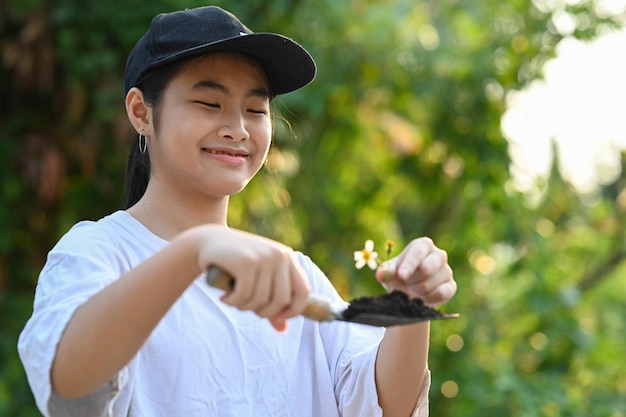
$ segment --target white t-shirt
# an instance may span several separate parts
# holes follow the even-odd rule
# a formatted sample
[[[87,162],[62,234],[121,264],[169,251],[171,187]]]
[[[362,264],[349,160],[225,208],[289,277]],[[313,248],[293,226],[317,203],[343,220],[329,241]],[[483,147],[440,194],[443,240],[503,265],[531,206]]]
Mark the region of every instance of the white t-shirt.
[[[32,316],[20,336],[18,349],[39,409],[47,417],[206,417],[210,416],[229,417],[255,416],[288,417],[381,416],[374,378],[375,357],[384,329],[341,322],[319,323],[300,317],[290,318],[286,332],[277,332],[267,321],[250,312],[242,312],[219,301],[221,291],[208,286],[201,275],[195,280],[165,315],[142,348],[127,366],[96,392],[78,400],[65,400],[51,392],[50,371],[57,345],[66,326],[77,307],[132,268],[166,246],[168,242],[157,237],[125,211],[118,211],[96,222],[84,221],[77,224],[62,238],[51,252],[39,278]],[[312,292],[343,302],[329,281],[307,256],[297,253],[298,259],[309,278]],[[414,416],[427,416],[429,376],[427,375]]]

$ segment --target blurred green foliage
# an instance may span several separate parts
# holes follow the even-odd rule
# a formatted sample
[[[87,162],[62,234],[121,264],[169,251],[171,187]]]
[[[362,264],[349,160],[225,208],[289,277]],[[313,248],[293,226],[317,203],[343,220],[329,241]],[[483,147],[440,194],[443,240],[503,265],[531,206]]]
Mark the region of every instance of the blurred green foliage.
[[[345,298],[381,292],[368,271],[354,269],[351,256],[369,238],[381,248],[387,238],[401,246],[417,236],[428,235],[447,251],[459,285],[458,295],[444,310],[462,312],[459,320],[433,323],[431,416],[450,416],[626,416],[626,366],[623,360],[625,255],[626,175],[591,196],[579,196],[555,169],[535,200],[516,192],[510,182],[508,148],[499,128],[507,90],[519,89],[536,78],[562,36],[554,28],[551,16],[566,11],[575,17],[577,38],[591,38],[617,23],[597,13],[592,0],[574,2],[509,0],[437,0],[335,1],[251,0],[244,2],[215,1],[236,14],[254,30],[284,33],[302,43],[315,56],[319,69],[317,80],[306,89],[278,99],[274,148],[265,170],[231,204],[230,225],[275,238],[309,254],[328,274]],[[36,416],[37,412],[16,352],[17,336],[29,316],[38,273],[52,244],[78,219],[97,218],[121,207],[126,151],[135,138],[123,110],[123,67],[128,53],[156,13],[205,4],[194,0],[97,0],[82,2],[66,0],[0,1],[0,156],[0,337],[0,416]]]

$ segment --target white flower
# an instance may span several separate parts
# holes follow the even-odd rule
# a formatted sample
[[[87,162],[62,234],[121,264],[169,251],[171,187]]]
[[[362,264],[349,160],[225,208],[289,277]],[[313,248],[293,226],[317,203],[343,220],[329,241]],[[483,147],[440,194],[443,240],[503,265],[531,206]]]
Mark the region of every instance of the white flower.
[[[378,267],[378,253],[374,249],[374,242],[371,240],[366,240],[364,249],[354,252],[354,259],[356,268],[359,269],[366,265],[371,269],[374,270]]]

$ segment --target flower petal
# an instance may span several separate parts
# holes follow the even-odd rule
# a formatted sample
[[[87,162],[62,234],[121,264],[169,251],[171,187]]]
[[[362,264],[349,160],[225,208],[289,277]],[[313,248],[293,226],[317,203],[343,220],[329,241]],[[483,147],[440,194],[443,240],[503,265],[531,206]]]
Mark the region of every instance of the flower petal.
[[[367,262],[368,267],[373,270],[375,270],[378,266],[378,262],[377,264],[376,258],[370,258]]]

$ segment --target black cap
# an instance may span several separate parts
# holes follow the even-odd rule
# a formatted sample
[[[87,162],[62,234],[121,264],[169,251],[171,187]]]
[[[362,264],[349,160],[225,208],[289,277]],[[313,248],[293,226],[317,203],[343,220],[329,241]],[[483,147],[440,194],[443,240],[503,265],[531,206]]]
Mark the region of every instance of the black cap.
[[[146,71],[177,60],[194,55],[215,51],[233,51],[243,53],[257,60],[263,67],[267,75],[271,93],[275,95],[287,93],[299,89],[312,81],[316,73],[315,63],[307,51],[294,41],[282,35],[270,33],[254,33],[244,25],[233,14],[215,6],[208,6],[157,15],[152,21],[150,28],[134,47],[127,60],[125,78],[125,91],[127,92],[138,83]]]

